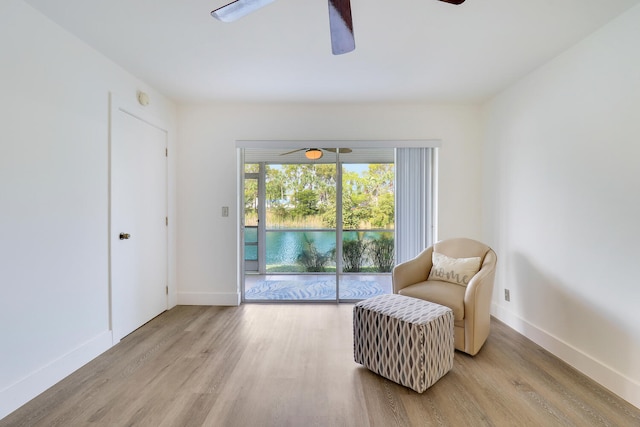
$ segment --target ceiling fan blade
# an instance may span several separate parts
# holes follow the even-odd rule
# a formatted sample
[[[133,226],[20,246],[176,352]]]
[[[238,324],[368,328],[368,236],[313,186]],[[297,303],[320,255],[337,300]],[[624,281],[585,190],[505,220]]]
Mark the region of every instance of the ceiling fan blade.
[[[339,153],[343,154],[352,152],[352,149],[348,148],[323,148],[323,150],[335,153],[339,151]]]
[[[274,1],[275,0],[237,0],[212,11],[211,14],[214,18],[224,22],[232,22]]]
[[[452,4],[458,5],[462,4],[465,0],[439,0],[441,1]]]
[[[300,148],[302,149],[298,149],[283,153],[279,154],[282,155],[280,156],[292,154],[300,151],[306,150],[306,148]]]
[[[350,0],[328,0],[329,10],[330,36],[331,34],[332,54],[338,55],[350,52],[355,49],[355,42],[353,28]]]

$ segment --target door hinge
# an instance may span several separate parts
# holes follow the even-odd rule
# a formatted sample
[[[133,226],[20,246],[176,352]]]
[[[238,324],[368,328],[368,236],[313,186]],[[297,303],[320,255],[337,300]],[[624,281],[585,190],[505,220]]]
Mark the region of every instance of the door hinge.
[[[165,217],[165,225],[168,226],[168,217]]]
[[[166,291],[166,295],[168,295],[169,291],[168,287],[167,285],[165,289]]]
[[[165,156],[168,157],[168,148],[165,148]]]

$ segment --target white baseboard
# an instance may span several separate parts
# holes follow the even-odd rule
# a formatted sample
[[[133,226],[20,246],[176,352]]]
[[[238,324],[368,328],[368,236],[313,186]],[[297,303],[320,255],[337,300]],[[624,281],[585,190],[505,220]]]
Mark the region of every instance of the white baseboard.
[[[0,391],[0,420],[23,405],[81,367],[112,347],[112,331],[105,331],[66,354],[52,361],[46,365]]]
[[[633,405],[640,408],[640,384],[567,343],[521,318],[506,308],[492,303],[492,314],[498,319],[568,364],[590,378],[597,382]]]
[[[209,293],[189,292],[178,292],[178,305],[199,305],[222,306],[239,306],[241,301],[240,293],[236,292],[230,293],[213,292]]]

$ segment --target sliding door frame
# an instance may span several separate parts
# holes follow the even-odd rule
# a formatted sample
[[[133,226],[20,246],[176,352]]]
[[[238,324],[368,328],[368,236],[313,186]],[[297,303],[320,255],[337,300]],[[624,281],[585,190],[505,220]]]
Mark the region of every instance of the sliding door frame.
[[[432,196],[428,202],[431,220],[426,241],[437,238],[437,150],[441,145],[440,140],[363,140],[359,141],[349,140],[295,140],[237,140],[236,145],[238,156],[238,212],[240,225],[237,236],[238,258],[238,272],[237,283],[241,293],[241,301],[245,302],[244,240],[244,185],[245,149],[267,149],[290,150],[312,147],[335,148],[347,147],[372,149],[375,148],[432,148],[429,167],[431,172],[427,184]],[[342,195],[342,163],[338,149],[335,160],[336,168],[336,271],[335,277],[336,283],[336,303],[341,302],[340,295],[340,277],[342,273],[343,204]],[[266,213],[262,212],[259,218],[259,230],[262,229],[262,238],[258,240],[263,242],[262,249],[259,253],[259,274],[266,274],[266,269],[261,266],[265,263],[266,248]],[[259,191],[262,197],[260,203],[264,205],[265,189],[265,162],[259,162],[260,166]],[[395,258],[398,263],[398,249],[396,236]],[[393,160],[397,168],[397,153]],[[327,300],[321,301],[307,301],[303,302],[332,302]],[[393,234],[397,236],[397,222]],[[266,210],[260,208],[258,212]]]

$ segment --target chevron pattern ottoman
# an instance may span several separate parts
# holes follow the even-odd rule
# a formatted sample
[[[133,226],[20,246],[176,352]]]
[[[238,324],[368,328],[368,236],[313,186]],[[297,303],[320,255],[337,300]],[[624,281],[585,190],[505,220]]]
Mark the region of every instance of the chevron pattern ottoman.
[[[374,297],[358,302],[354,307],[353,313],[354,351],[354,360],[374,372],[388,379],[422,393],[453,368],[454,354],[453,311],[448,307],[422,300],[395,294],[388,294]]]

